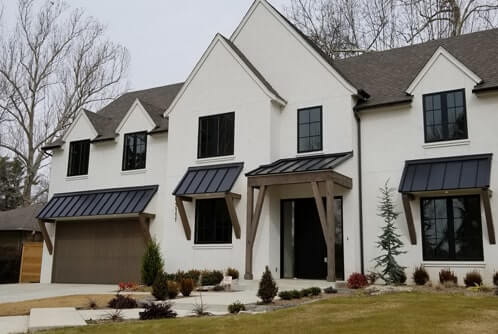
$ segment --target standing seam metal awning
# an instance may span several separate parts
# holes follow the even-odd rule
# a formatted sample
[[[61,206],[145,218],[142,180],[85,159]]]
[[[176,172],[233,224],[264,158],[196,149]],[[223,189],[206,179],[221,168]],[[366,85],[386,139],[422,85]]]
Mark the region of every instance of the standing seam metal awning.
[[[87,191],[54,194],[50,201],[44,206],[36,217],[41,220],[51,220],[60,218],[77,217],[85,217],[109,215],[117,215],[143,213],[143,212],[158,189],[158,185],[145,186],[107,189]]]
[[[176,196],[184,196],[215,193],[225,193],[230,191],[241,172],[243,168],[243,163],[233,163],[229,164],[223,164],[206,166],[190,167],[177,186],[173,193]]]
[[[479,155],[473,155],[441,158],[414,160],[406,161],[399,188],[399,192],[404,193],[447,190],[470,189],[480,189],[489,188],[492,154],[481,154]]]

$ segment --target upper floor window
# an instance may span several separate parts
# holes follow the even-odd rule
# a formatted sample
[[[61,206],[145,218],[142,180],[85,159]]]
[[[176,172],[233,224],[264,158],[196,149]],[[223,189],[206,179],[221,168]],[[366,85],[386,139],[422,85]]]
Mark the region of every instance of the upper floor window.
[[[424,198],[421,200],[422,218],[423,259],[427,261],[436,260],[444,260],[483,261],[483,244],[481,224],[480,199],[479,195],[475,196],[446,197],[442,198]]]
[[[464,89],[460,90],[444,92],[432,94],[424,95],[423,99],[424,111],[425,142],[432,142],[463,139],[468,139],[467,128],[465,94]]]
[[[124,139],[123,165],[122,168],[124,171],[129,170],[144,169],[146,166],[147,132],[139,132],[137,133],[125,134]]]
[[[204,158],[221,156],[232,155],[234,154],[234,124],[235,112],[209,116],[199,118],[198,150],[198,158]]]
[[[90,148],[90,140],[84,140],[82,141],[78,141],[70,142],[69,154],[68,169],[68,176],[72,176],[87,175],[88,173],[89,156]]]
[[[196,200],[196,213],[195,236],[195,244],[209,244],[232,243],[232,227],[228,210],[227,205],[224,199],[206,199],[204,200]]]
[[[303,153],[317,151],[322,151],[322,107],[316,107],[301,109],[298,110],[298,153]]]

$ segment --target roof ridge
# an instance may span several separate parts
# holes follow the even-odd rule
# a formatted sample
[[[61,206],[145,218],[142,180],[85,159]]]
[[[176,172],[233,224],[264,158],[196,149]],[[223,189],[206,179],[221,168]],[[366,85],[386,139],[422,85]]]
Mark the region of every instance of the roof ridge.
[[[145,92],[153,90],[158,89],[175,86],[184,84],[184,82],[178,82],[170,84],[169,84],[142,89],[138,90],[128,91],[122,94],[120,97],[123,96],[130,94],[133,94]]]

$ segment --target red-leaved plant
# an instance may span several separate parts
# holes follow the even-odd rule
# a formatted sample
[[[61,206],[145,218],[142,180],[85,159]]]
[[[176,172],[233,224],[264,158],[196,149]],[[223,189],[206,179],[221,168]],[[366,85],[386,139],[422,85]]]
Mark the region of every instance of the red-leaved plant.
[[[118,282],[119,291],[134,291],[137,289],[138,285],[137,283],[133,282],[120,282],[119,284]]]
[[[366,276],[360,273],[352,273],[349,277],[347,283],[348,288],[353,289],[358,289],[366,287],[368,285],[368,281]]]

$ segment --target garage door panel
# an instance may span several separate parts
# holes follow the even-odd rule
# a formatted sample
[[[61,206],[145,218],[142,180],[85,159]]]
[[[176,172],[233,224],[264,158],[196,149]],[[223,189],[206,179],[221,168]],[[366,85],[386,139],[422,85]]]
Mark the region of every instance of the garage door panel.
[[[140,278],[140,268],[141,260],[145,247],[145,242],[138,222],[134,221],[82,221],[78,222],[58,222],[56,230],[53,281],[59,283],[117,283],[123,281],[131,281],[138,282]]]

